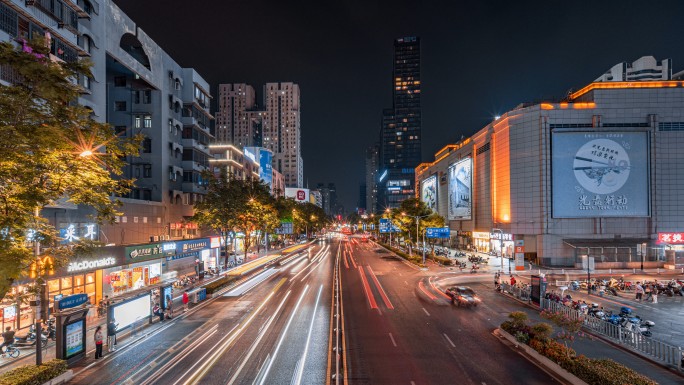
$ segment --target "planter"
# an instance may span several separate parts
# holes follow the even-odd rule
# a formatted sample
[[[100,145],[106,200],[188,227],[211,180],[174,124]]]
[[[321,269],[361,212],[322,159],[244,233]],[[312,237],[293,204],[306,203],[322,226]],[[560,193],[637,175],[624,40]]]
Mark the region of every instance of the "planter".
[[[587,385],[587,383],[561,367],[556,363],[547,358],[536,351],[529,346],[516,340],[514,336],[511,335],[507,332],[500,328],[496,330],[501,335],[517,347],[523,350],[529,356],[538,362],[546,369],[555,375],[566,380],[569,383],[575,385]]]
[[[68,370],[68,371],[53,379],[43,384],[44,385],[57,385],[64,384],[71,380],[74,376],[74,375],[72,370]]]

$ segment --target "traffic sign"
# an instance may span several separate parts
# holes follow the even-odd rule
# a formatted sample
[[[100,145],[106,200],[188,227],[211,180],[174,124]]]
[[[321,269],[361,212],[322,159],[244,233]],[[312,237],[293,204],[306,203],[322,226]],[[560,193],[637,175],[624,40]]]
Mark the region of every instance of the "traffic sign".
[[[450,231],[448,227],[443,227],[441,228],[426,228],[426,238],[449,238],[450,234]]]

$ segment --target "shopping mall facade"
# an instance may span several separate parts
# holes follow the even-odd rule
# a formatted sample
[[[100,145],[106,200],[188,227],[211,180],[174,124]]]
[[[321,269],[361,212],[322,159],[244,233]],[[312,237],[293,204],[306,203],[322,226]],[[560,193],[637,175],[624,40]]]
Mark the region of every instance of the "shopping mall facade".
[[[607,268],[684,267],[679,251],[684,243],[684,206],[680,200],[680,192],[684,190],[684,100],[684,81],[643,81],[639,82],[595,82],[572,94],[563,102],[522,104],[493,121],[470,137],[436,152],[434,162],[421,164],[415,169],[419,198],[446,218],[451,231],[451,245],[475,248],[483,252],[502,252],[507,257],[525,258],[546,266],[582,266],[582,259],[593,257],[597,265]]]

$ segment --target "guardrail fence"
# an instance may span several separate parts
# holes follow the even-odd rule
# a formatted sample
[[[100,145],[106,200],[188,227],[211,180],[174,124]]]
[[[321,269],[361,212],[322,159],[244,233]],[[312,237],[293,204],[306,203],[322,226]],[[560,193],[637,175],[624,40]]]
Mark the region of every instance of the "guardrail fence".
[[[503,283],[500,284],[502,292],[510,295],[522,301],[530,302],[531,287],[529,286],[524,287],[512,286],[509,284]]]
[[[683,365],[684,356],[682,348],[643,335],[638,331],[632,331],[615,324],[590,316],[581,311],[573,309],[560,303],[547,299],[541,299],[540,307],[543,309],[563,314],[574,320],[580,319],[584,321],[584,327],[609,339],[614,342],[632,349],[666,365],[677,369],[684,372]]]

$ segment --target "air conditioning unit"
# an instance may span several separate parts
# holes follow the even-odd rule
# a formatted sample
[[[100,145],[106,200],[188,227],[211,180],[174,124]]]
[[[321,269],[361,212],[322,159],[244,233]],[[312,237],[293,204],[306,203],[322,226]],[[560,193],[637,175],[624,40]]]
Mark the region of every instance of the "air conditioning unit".
[[[151,236],[150,238],[150,242],[158,242],[159,240],[159,236]]]

